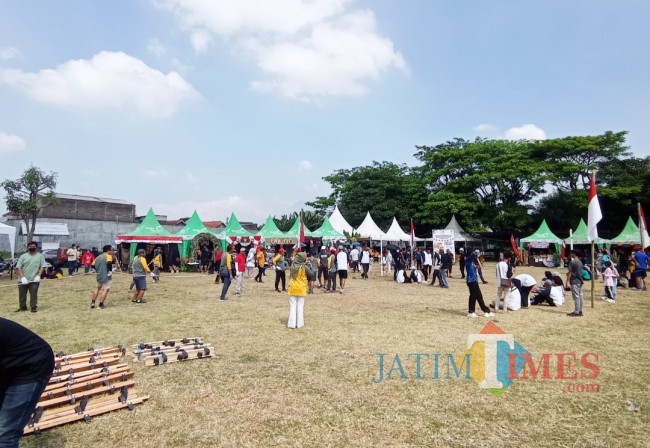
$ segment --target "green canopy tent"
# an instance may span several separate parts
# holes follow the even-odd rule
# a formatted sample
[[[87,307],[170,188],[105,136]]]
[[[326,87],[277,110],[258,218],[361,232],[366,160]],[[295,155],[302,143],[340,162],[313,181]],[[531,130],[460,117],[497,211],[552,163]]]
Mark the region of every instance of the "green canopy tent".
[[[322,238],[324,240],[332,240],[330,241],[339,240],[344,240],[346,239],[345,235],[337,231],[332,225],[328,217],[325,217],[322,225],[317,229],[311,232],[312,237]]]
[[[116,244],[130,243],[129,258],[129,262],[134,258],[138,243],[157,244],[181,244],[183,240],[181,236],[175,235],[164,228],[159,222],[151,207],[144,219],[133,231],[117,237]]]
[[[180,249],[180,257],[190,258],[192,242],[199,234],[207,234],[217,239],[218,239],[215,233],[204,225],[196,211],[193,214],[187,222],[184,228],[177,232],[176,235],[182,237],[182,241]]]
[[[222,250],[225,250],[229,244],[235,243],[238,241],[241,243],[255,239],[252,233],[244,228],[240,223],[233,212],[225,228],[215,236],[221,240],[221,246]]]
[[[549,228],[545,220],[544,219],[535,233],[527,237],[520,239],[520,247],[524,247],[523,244],[529,244],[535,246],[535,244],[546,247],[552,243],[555,244],[562,244],[562,239],[556,236]]]
[[[286,232],[286,236],[289,238],[294,238],[297,240],[299,236],[300,230],[300,216],[296,216],[296,220],[290,230]],[[305,237],[309,237],[313,236],[312,232],[306,227],[308,226],[304,226],[304,235]]]
[[[588,238],[588,228],[584,220],[581,218],[579,223],[575,230],[572,233],[565,241],[570,244],[585,245],[590,245],[591,243]],[[604,239],[600,238],[596,238],[595,243],[601,245],[607,245],[611,241]]]
[[[630,216],[623,230],[619,235],[614,238],[610,240],[611,244],[622,245],[635,245],[641,243],[640,232],[639,228],[634,222]]]
[[[289,238],[288,234],[279,230],[279,229],[270,214],[262,228],[258,231],[256,235],[266,240],[283,239]]]

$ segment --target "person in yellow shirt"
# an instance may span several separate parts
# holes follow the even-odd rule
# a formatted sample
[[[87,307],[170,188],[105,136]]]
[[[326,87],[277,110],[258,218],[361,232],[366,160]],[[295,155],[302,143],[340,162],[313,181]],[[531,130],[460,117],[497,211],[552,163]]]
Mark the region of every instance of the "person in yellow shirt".
[[[133,280],[135,285],[136,291],[134,294],[132,303],[143,304],[147,302],[143,298],[147,288],[146,281],[146,275],[151,272],[146,261],[145,253],[145,249],[138,249],[137,254],[132,263]]]
[[[290,270],[289,299],[290,307],[287,327],[291,329],[300,328],[304,327],[304,301],[308,291],[308,275],[313,276],[316,272],[316,266],[312,266],[311,260],[307,260],[307,254],[304,252],[299,252],[294,255]]]
[[[162,252],[160,248],[154,248],[154,256],[149,264],[153,264],[153,274],[152,276],[155,283],[158,283],[160,278],[160,270],[163,265],[162,256]]]
[[[265,269],[266,256],[261,244],[257,246],[256,253],[256,259],[258,268],[258,272],[255,277],[255,281],[258,282],[263,283],[262,276],[264,275]]]

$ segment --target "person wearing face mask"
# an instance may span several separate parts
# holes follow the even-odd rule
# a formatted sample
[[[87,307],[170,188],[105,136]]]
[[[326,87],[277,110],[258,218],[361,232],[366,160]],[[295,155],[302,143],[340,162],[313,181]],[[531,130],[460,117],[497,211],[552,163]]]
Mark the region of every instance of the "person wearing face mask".
[[[38,304],[38,290],[41,278],[47,264],[42,254],[37,252],[37,243],[31,240],[27,245],[28,252],[20,256],[17,265],[17,272],[19,279],[19,307],[15,312],[28,311],[26,302],[27,296],[29,290],[31,313],[37,312]]]

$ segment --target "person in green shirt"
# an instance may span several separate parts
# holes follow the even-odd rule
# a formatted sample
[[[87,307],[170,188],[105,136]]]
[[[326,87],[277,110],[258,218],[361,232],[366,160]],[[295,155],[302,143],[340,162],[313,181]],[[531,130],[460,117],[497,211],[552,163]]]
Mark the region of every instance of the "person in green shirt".
[[[92,294],[91,308],[95,308],[96,299],[99,297],[99,308],[104,310],[105,306],[104,303],[108,295],[111,286],[112,272],[112,265],[114,258],[113,249],[111,245],[105,245],[103,248],[103,253],[94,260],[94,265],[96,273],[97,284]]]
[[[27,245],[28,252],[20,256],[17,265],[17,272],[19,279],[19,307],[15,312],[27,311],[26,298],[29,290],[31,313],[37,312],[38,304],[38,290],[40,283],[41,277],[47,264],[42,254],[37,252],[37,243],[31,240]]]

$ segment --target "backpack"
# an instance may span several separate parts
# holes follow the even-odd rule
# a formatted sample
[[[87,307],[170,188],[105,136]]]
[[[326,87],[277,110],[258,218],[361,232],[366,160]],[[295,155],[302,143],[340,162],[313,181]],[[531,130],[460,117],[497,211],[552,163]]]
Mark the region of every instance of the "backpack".
[[[585,280],[591,280],[591,273],[585,268],[583,268],[582,271],[582,279]]]

